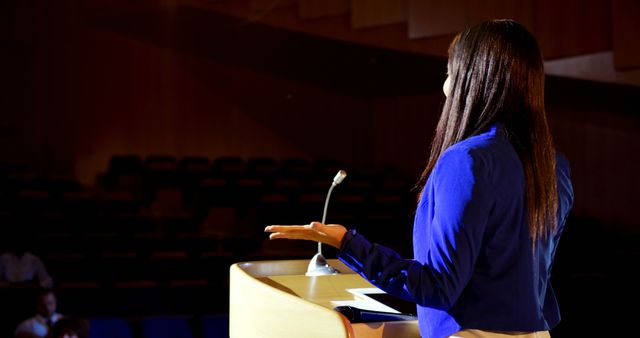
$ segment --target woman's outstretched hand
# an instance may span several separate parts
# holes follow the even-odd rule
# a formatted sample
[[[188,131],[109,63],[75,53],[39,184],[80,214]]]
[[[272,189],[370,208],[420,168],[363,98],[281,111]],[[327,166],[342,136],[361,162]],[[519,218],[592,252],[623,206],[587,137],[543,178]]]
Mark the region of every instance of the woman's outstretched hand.
[[[319,222],[312,222],[307,225],[271,225],[266,227],[264,231],[271,233],[269,239],[276,239],[281,238],[286,239],[297,239],[314,241],[340,248],[343,239],[347,231],[344,226],[337,224],[323,224]]]

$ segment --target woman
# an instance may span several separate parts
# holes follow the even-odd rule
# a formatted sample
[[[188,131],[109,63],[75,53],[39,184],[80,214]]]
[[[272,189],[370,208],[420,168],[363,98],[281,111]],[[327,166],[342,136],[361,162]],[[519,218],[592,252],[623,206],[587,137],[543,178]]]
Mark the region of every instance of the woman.
[[[403,259],[391,249],[370,243],[361,235],[340,225],[326,225],[316,222],[302,226],[268,226],[264,231],[271,232],[270,239],[283,238],[319,241],[338,248],[338,258],[387,293],[417,302],[420,331],[423,337],[500,337],[504,336],[543,337],[559,322],[559,309],[549,281],[553,258],[566,219],[574,200],[567,161],[556,154],[544,112],[544,74],[541,54],[534,38],[524,27],[511,20],[495,20],[482,23],[459,34],[449,48],[448,77],[442,89],[447,97],[433,140],[429,159],[418,183],[421,192],[415,215],[413,238],[414,260]]]

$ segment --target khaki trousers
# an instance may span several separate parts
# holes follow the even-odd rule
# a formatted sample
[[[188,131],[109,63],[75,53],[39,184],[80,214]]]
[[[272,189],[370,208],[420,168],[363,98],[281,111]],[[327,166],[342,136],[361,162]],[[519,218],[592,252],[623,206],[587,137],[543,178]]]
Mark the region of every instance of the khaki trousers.
[[[457,332],[449,337],[451,338],[550,338],[550,335],[548,331],[541,331],[528,333],[526,332],[506,332],[488,331],[472,329],[468,329]]]

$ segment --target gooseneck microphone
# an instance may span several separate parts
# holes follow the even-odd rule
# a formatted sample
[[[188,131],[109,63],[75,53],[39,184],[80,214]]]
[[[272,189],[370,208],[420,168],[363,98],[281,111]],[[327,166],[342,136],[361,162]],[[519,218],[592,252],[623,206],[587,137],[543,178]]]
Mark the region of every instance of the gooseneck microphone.
[[[335,307],[334,309],[344,315],[352,323],[382,322],[393,321],[398,321],[417,320],[417,317],[412,314],[406,313],[396,313],[367,310],[354,307],[352,306],[344,305]]]
[[[305,275],[308,276],[317,276],[322,275],[335,274],[339,273],[336,269],[330,266],[322,254],[322,243],[318,241],[318,251],[316,255],[312,258],[308,266],[308,269]],[[344,170],[339,170],[335,177],[334,176],[333,181],[330,187],[325,201],[322,219],[322,223],[326,225],[326,216],[328,208],[329,199],[334,188],[344,180],[347,174]]]

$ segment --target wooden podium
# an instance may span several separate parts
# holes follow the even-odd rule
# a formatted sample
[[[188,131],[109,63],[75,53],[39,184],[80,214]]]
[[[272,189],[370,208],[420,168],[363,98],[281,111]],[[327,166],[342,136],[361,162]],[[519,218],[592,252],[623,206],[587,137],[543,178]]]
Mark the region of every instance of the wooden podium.
[[[352,288],[370,288],[375,287],[338,260],[329,260],[329,264],[339,270],[342,274],[312,277],[305,276],[309,260],[287,260],[283,261],[260,261],[233,264],[230,269],[230,338],[251,338],[262,337],[266,338],[301,337],[305,338],[320,337],[359,337],[383,337],[387,338],[400,337],[420,337],[417,321],[397,321],[373,323],[351,323],[342,315],[333,309],[332,301],[353,300],[355,295],[345,290]]]

